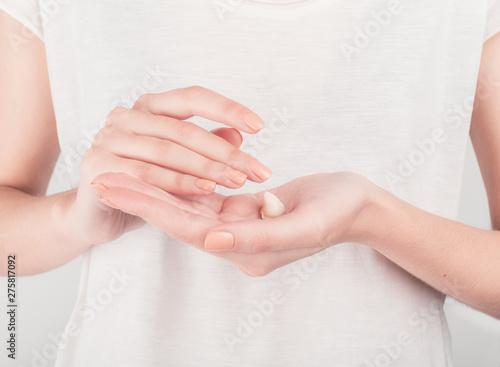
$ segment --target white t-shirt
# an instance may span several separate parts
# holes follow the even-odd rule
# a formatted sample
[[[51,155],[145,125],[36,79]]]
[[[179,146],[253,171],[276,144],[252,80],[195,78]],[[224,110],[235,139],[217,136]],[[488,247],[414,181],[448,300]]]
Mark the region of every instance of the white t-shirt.
[[[356,171],[400,197],[426,210],[455,220],[457,214],[469,124],[483,42],[500,30],[500,1],[474,0],[437,1],[433,0],[305,0],[301,1],[199,0],[84,0],[0,0],[0,6],[44,39],[62,156],[54,174],[77,187],[82,156],[113,106],[130,106],[143,92],[157,92],[196,84],[210,88],[250,107],[268,123],[257,136],[247,136],[243,147],[273,169],[274,175],[264,184],[249,183],[236,192],[263,190],[315,172]],[[78,300],[61,344],[57,367],[106,366],[406,366],[452,366],[449,330],[442,310],[443,296],[369,247],[350,243],[342,244],[258,278],[250,278],[225,261],[192,248],[147,225],[108,244],[93,247],[84,254]],[[25,47],[28,35],[12,35],[13,47]],[[216,124],[194,118],[202,127],[211,128]],[[481,93],[486,96],[492,85],[481,84]]]

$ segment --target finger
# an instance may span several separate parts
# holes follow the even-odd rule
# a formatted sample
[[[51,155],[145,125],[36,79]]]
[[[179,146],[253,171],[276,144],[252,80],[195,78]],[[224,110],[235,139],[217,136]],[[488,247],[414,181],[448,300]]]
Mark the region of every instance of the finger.
[[[121,172],[126,174],[139,180],[150,184],[170,193],[181,195],[207,195],[213,193],[217,184],[213,181],[186,174],[181,173],[152,164],[137,160],[120,157],[107,152],[103,152],[98,148],[92,148],[86,153],[85,164],[82,168],[82,177],[94,178],[101,173],[110,172],[116,173]]]
[[[212,130],[211,133],[222,138],[234,146],[238,148],[240,148],[241,145],[243,141],[243,138],[241,134],[237,129],[229,128],[217,128],[219,129]]]
[[[109,129],[113,129],[113,125],[118,125],[123,131],[130,130],[137,135],[149,136],[174,142],[211,160],[223,163],[247,175],[250,180],[260,182],[265,181],[272,173],[270,169],[248,154],[240,150],[234,145],[219,136],[208,131],[191,122],[181,121],[170,117],[156,116],[141,111],[131,110],[126,110],[129,112],[120,112],[121,109],[115,109],[108,117],[107,124]],[[107,134],[110,136],[116,135],[114,134]]]
[[[147,222],[169,234],[171,236],[196,247],[201,250],[203,249],[203,240],[209,229],[218,223],[216,220],[205,217],[186,210],[181,209],[167,202],[147,195],[143,193],[123,188],[111,188],[103,193],[100,199],[104,204],[129,214],[143,218]]]
[[[263,127],[264,123],[260,117],[248,108],[234,101],[211,90],[198,86],[190,86],[192,87],[176,89],[161,93],[155,93],[145,94],[138,99],[133,108],[145,110],[157,115],[169,116],[180,120],[184,120],[195,116],[199,116],[214,121],[219,122],[231,127],[250,133],[255,133]]]
[[[149,196],[163,201],[184,210],[188,210],[196,214],[212,217],[216,216],[218,212],[207,205],[203,203],[191,200],[171,194],[162,190],[155,186],[146,183],[129,176],[124,173],[105,173],[96,177],[92,184],[99,186],[101,194],[113,188],[122,188],[142,193]],[[213,195],[219,196],[217,193]]]
[[[320,230],[315,219],[308,219],[307,212],[298,209],[290,213],[278,217],[264,220],[260,219],[225,223],[214,228],[208,233],[204,245],[206,250],[213,251],[231,250],[235,252],[256,253],[323,246],[318,240],[318,233]]]
[[[244,184],[247,178],[245,174],[217,161],[213,161],[176,143],[148,136],[139,136],[132,134],[123,134],[119,135],[115,134],[109,136],[106,147],[112,153],[120,157],[126,158],[149,163],[174,171],[210,180],[229,188],[239,188]]]

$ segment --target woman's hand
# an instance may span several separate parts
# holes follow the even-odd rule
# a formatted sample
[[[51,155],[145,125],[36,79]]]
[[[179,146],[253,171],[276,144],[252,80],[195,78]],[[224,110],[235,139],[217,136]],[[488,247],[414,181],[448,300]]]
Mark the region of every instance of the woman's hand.
[[[262,220],[261,215],[263,193],[228,196],[213,194],[206,196],[181,197],[169,194],[157,188],[122,174],[105,174],[95,180],[110,189],[103,192],[102,201],[111,207],[119,209],[126,213],[140,217],[174,237],[205,251],[228,260],[250,275],[264,275],[284,265],[314,254],[333,245],[355,239],[362,233],[362,226],[359,221],[360,213],[368,202],[369,181],[359,175],[347,172],[341,172],[330,174],[319,174],[299,178],[269,191],[276,195],[285,205],[287,211],[281,217]]]
[[[94,177],[107,172],[123,172],[146,183],[172,193],[183,195],[207,195],[213,192],[217,184],[230,188],[240,188],[247,179],[260,183],[270,177],[271,171],[252,157],[238,149],[242,140],[239,130],[249,133],[256,133],[264,124],[260,118],[246,107],[203,87],[190,87],[157,94],[148,94],[141,96],[132,109],[117,107],[108,115],[105,126],[98,132],[91,147],[85,154],[83,159],[80,184],[76,196],[67,211],[66,221],[68,228],[81,243],[96,244],[105,243],[120,236],[125,232],[143,224],[142,220],[106,206],[97,200],[104,183],[93,183]],[[182,121],[193,116],[199,116],[231,126],[210,132],[190,122]]]

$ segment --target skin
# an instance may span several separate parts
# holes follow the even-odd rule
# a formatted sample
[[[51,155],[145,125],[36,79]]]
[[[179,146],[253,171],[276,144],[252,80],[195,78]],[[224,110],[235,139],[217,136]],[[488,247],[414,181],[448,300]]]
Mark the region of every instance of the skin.
[[[500,131],[500,92],[498,88],[487,97],[477,98],[470,132],[487,190],[493,231],[481,230],[433,215],[408,204],[359,175],[348,172],[327,173],[298,178],[271,191],[285,204],[286,212],[281,217],[259,220],[263,193],[227,196],[201,191],[194,184],[199,177],[233,188],[221,172],[223,167],[229,166],[260,183],[248,166],[252,159],[238,150],[241,140],[234,129],[224,129],[213,133],[201,131],[194,126],[183,128],[183,139],[173,137],[184,119],[194,115],[206,117],[246,132],[255,132],[244,123],[243,118],[248,109],[211,91],[198,87],[145,96],[131,109],[114,110],[83,160],[82,178],[78,189],[47,197],[43,196],[58,153],[56,133],[42,43],[36,38],[17,55],[11,50],[5,35],[10,31],[19,31],[19,24],[1,14],[0,47],[3,56],[0,62],[0,110],[8,111],[0,116],[1,143],[6,153],[0,156],[0,231],[3,235],[0,257],[13,252],[21,254],[24,274],[38,273],[64,264],[90,247],[113,239],[148,222],[202,251],[228,260],[249,275],[263,276],[280,267],[343,242],[356,242],[368,245],[432,287],[496,318],[500,318],[500,233]],[[479,75],[500,80],[500,34],[485,43]],[[154,162],[155,153],[169,150],[160,144],[148,152],[151,138],[177,144],[182,148],[175,155],[184,162],[180,167],[169,161]],[[220,155],[209,157],[197,147],[209,138]],[[144,165],[160,164],[162,168],[148,171]],[[220,233],[227,233],[226,241],[220,240]],[[13,78],[5,71],[16,69]],[[0,264],[0,270],[5,274],[5,264]],[[187,173],[182,167],[191,167]]]
[[[111,209],[98,200],[100,186],[92,183],[95,177],[106,172],[122,172],[173,194],[202,196],[212,193],[216,184],[232,188],[241,187],[247,179],[261,183],[271,174],[270,170],[255,159],[237,148],[241,143],[242,137],[238,130],[251,134],[259,131],[246,124],[250,115],[253,127],[260,119],[247,107],[202,87],[189,87],[158,94],[141,96],[132,108],[119,107],[112,110],[108,116],[105,125],[97,134],[91,147],[83,156],[80,185],[77,189],[50,196],[44,196],[60,150],[58,142],[43,43],[36,36],[17,50],[10,44],[9,35],[29,32],[8,15],[0,11],[0,82],[1,87],[0,143],[3,149],[0,161],[0,219],[1,258],[7,258],[7,254],[16,253],[22,259],[17,270],[19,275],[35,274],[55,268],[78,256],[91,246],[108,242],[145,223],[141,218]],[[228,127],[209,132],[185,120],[195,115],[217,121]],[[0,262],[0,273],[6,274],[7,262]]]

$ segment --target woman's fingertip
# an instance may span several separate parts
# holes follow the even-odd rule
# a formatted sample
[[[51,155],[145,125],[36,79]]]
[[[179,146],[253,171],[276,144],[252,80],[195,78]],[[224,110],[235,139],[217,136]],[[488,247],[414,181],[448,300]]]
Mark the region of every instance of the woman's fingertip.
[[[256,131],[258,131],[263,128],[265,124],[264,122],[259,116],[252,112],[247,112],[243,117],[243,119],[247,126]]]
[[[101,193],[103,193],[109,189],[108,187],[101,183],[95,183],[93,182],[89,185],[92,187],[97,191]]]
[[[249,166],[251,171],[262,181],[264,181],[268,179],[272,174],[272,173],[271,169],[254,159],[255,160],[251,160]]]
[[[237,129],[233,129],[237,134],[239,141],[239,143],[237,143],[237,147],[240,147],[243,142],[243,136],[239,130]]]
[[[225,170],[225,175],[230,181],[239,186],[243,185],[247,178],[247,175],[242,172],[236,170],[231,168],[232,167],[227,166]]]
[[[108,206],[115,209],[119,209],[119,207],[108,199],[101,196],[97,199],[100,201],[107,206]]]
[[[216,186],[216,182],[210,180],[204,179],[198,179],[195,183],[195,184],[198,188],[207,192],[212,192],[214,191]]]

